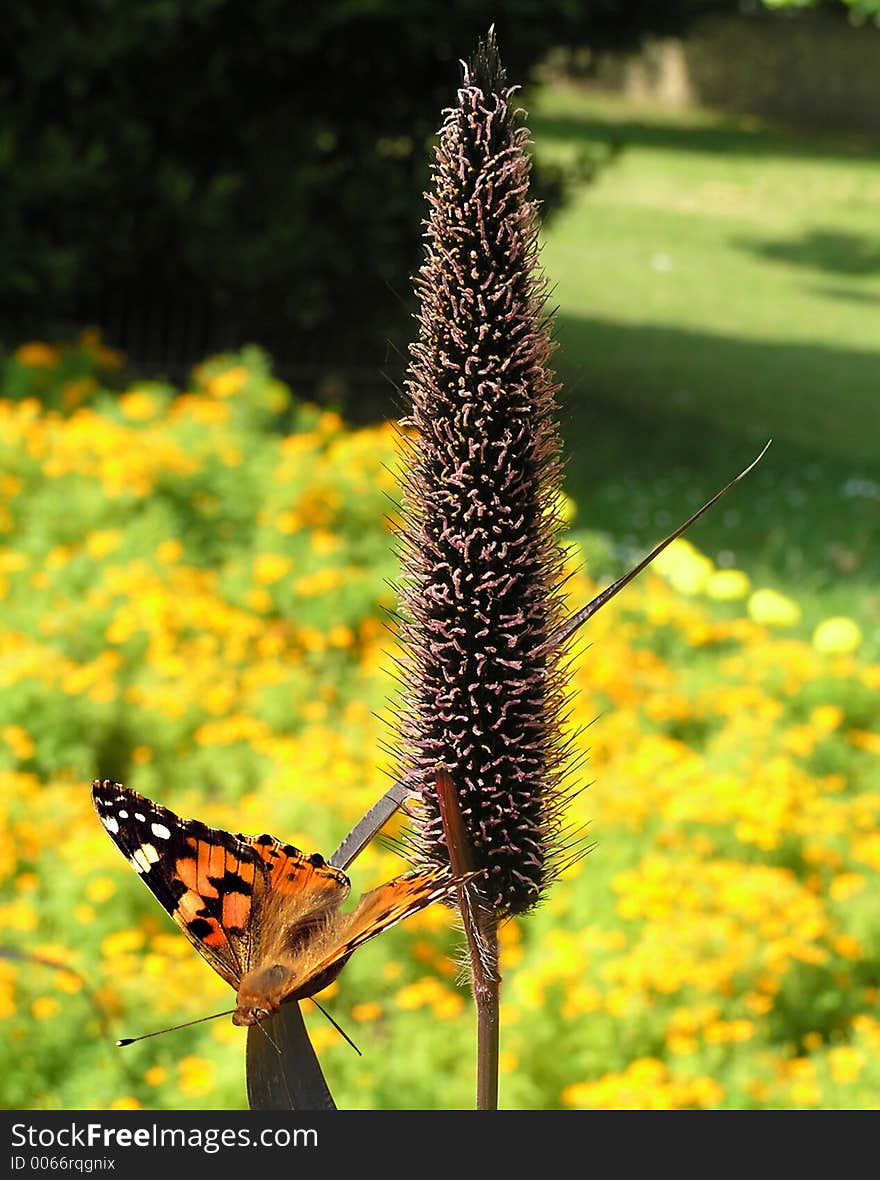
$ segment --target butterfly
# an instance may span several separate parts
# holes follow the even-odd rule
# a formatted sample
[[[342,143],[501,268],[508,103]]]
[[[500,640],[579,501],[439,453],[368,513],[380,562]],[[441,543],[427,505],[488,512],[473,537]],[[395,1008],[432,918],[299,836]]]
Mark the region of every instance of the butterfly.
[[[340,908],[351,888],[348,876],[317,853],[308,854],[267,834],[253,837],[210,827],[197,820],[186,819],[119,783],[97,779],[92,785],[92,799],[104,829],[203,958],[238,993],[232,1023],[244,1027],[260,1023],[287,1002],[311,997],[334,981],[355,949],[433,902],[450,896],[462,883],[443,868],[432,867],[408,872],[361,896],[353,911],[343,913]]]

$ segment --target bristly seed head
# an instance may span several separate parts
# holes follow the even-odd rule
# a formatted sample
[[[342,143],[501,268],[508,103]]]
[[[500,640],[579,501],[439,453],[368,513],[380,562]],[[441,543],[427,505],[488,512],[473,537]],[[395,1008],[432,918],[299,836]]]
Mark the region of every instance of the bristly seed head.
[[[548,367],[551,345],[544,281],[537,264],[538,217],[529,198],[529,133],[515,110],[491,33],[466,70],[456,106],[446,112],[434,163],[424,265],[415,281],[419,328],[406,383],[411,406],[406,425],[400,585],[403,697],[395,728],[400,777],[423,794],[426,818],[416,834],[417,857],[432,863],[449,863],[433,784],[436,766],[446,764],[457,791],[483,901],[499,916],[524,912],[536,904],[553,875],[564,789],[565,756],[560,731],[564,682],[559,650],[547,643],[562,623],[560,523],[555,511],[561,476],[555,383]]]

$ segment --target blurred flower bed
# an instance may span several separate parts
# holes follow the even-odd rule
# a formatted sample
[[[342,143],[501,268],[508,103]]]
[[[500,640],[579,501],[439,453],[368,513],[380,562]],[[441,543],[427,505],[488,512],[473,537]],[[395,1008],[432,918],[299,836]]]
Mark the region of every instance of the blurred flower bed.
[[[351,431],[336,414],[295,400],[255,349],[205,362],[184,392],[151,381],[122,385],[119,358],[91,333],[70,348],[31,341],[5,359],[0,380],[0,1003],[2,1103],[5,1108],[232,1107],[244,1105],[242,1032],[225,1019],[118,1051],[112,1042],[228,1007],[232,995],[179,934],[100,829],[87,790],[93,776],[117,778],[178,811],[236,831],[268,832],[326,855],[387,784],[381,713],[393,700],[393,641],[384,611],[392,607],[395,429],[389,424]],[[589,825],[598,847],[570,868],[535,915],[504,927],[503,1105],[514,1107],[868,1107],[880,1104],[880,889],[879,667],[860,658],[858,628],[847,618],[826,619],[809,643],[788,637],[798,604],[750,584],[746,571],[718,570],[688,542],[677,542],[658,565],[591,621],[574,668],[571,723],[591,786],[573,801],[571,821]],[[325,997],[365,1053],[358,1059],[318,1014],[307,1019],[341,1107],[456,1107],[472,1102],[472,1011],[458,980],[459,943],[450,913],[436,906],[361,951]],[[351,870],[356,892],[400,871],[399,857],[378,841]],[[572,607],[594,594],[580,546],[571,541]]]

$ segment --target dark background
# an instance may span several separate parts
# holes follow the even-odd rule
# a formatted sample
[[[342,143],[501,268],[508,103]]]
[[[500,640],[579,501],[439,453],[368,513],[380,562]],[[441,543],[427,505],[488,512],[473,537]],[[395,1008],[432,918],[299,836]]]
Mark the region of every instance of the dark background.
[[[30,336],[58,339],[90,323],[100,326],[108,342],[125,350],[133,370],[182,380],[190,366],[209,353],[254,341],[267,349],[279,374],[311,397],[330,387],[354,417],[364,394],[390,405],[390,380],[398,380],[412,329],[410,276],[417,267],[432,135],[461,78],[460,63],[494,21],[511,83],[526,84],[551,50],[560,47],[631,47],[647,33],[679,32],[708,11],[737,11],[732,1],[516,0],[503,5],[463,0],[338,0],[320,3],[261,0],[78,0],[62,3],[19,4],[6,16],[0,63],[0,343],[10,346]],[[549,216],[564,198],[564,170],[537,170],[534,190]]]

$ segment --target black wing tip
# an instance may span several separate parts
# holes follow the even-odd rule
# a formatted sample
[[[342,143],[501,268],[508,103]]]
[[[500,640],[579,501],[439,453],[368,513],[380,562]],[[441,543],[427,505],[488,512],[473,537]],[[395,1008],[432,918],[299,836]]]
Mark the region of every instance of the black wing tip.
[[[91,796],[94,807],[99,811],[110,806],[112,794],[118,795],[121,791],[130,797],[132,792],[122,784],[109,779],[94,779],[91,785]]]
[[[113,790],[130,791],[123,784],[117,781],[109,779],[94,779],[91,785],[92,793],[95,794],[108,790]]]

